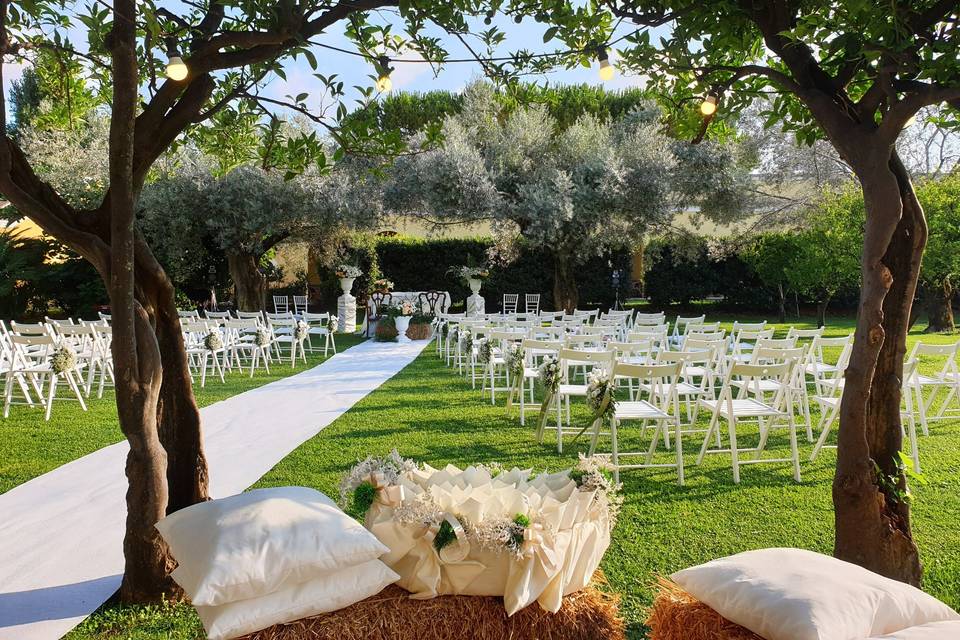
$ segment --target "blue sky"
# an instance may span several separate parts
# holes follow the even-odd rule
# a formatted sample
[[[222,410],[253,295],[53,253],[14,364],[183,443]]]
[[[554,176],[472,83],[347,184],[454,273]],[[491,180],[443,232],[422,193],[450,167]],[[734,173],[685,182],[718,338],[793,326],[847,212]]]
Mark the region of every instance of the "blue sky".
[[[435,77],[430,64],[397,62],[392,76],[394,91],[459,90],[473,79],[482,77],[482,70],[476,62],[447,64]],[[320,107],[322,87],[303,58],[298,61],[289,63],[285,68],[287,79],[274,78],[263,91],[265,95],[276,98],[305,92],[309,94],[308,105],[312,110]],[[348,88],[354,85],[372,86],[373,80],[368,76],[374,72],[371,64],[365,59],[338,52],[314,47],[318,62],[317,72],[327,75],[336,73]],[[544,44],[541,37],[546,26],[529,19],[517,24],[510,19],[499,15],[493,23],[508,35],[497,53],[503,55],[520,48],[543,52],[566,47],[558,41]],[[597,64],[588,69],[580,67],[572,70],[561,70],[542,76],[531,76],[530,80],[547,81],[553,84],[570,84],[577,83],[600,84],[612,89],[643,85],[643,78],[635,76],[625,76],[620,73],[611,81],[602,84],[597,74]],[[442,39],[452,58],[470,58],[470,53],[461,42],[434,27],[429,33]],[[353,50],[352,44],[336,30],[317,39],[324,43]],[[11,81],[19,77],[23,69],[7,63],[4,67],[4,91],[8,90]],[[76,46],[84,48],[85,40],[83,31],[75,28],[69,34]],[[610,39],[616,38],[633,30],[632,25],[620,25]],[[352,110],[355,106],[356,91],[347,92],[347,106]],[[378,15],[380,20],[394,22],[397,17],[389,12],[383,12]],[[157,3],[178,11],[178,2]],[[477,51],[482,51],[482,45],[477,41],[470,43]],[[616,51],[610,51],[611,60],[616,63]],[[416,53],[408,52],[401,57],[416,57]],[[487,28],[478,20],[476,30]]]

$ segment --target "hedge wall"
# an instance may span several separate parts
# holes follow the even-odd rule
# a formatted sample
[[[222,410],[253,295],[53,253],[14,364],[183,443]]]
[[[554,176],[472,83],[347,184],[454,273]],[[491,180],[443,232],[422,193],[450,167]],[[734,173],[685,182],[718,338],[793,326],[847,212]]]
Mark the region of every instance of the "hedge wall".
[[[470,293],[468,286],[450,273],[451,268],[469,263],[482,264],[493,241],[488,238],[447,239],[425,239],[401,237],[354,238],[346,253],[364,272],[364,278],[358,280],[354,292],[365,290],[375,277],[385,277],[393,281],[397,291],[413,291],[434,289],[449,291],[455,308],[461,309]],[[548,252],[532,247],[524,247],[515,261],[505,266],[492,266],[490,276],[481,290],[488,311],[499,310],[504,293],[541,293],[541,309],[553,309],[553,266]],[[627,251],[621,251],[609,256],[589,258],[578,271],[578,284],[581,308],[608,307],[614,303],[616,293],[612,285],[613,269],[623,270],[621,300],[626,295],[630,280],[631,254]],[[334,274],[328,269],[321,269],[321,295],[324,300],[334,300],[339,291]]]

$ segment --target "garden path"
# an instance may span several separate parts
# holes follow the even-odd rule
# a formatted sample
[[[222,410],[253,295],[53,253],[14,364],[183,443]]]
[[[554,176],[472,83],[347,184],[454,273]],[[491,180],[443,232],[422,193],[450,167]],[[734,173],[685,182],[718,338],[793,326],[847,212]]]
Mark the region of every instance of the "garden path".
[[[123,566],[122,541],[124,529],[126,480],[123,472],[128,446],[125,441],[94,452],[25,483],[0,496],[0,640],[48,640],[61,637],[101,605],[119,588]],[[335,356],[315,367],[201,409],[205,433],[205,448],[210,470],[210,495],[215,498],[235,494],[246,489],[302,443],[316,434],[415,359],[428,342],[382,343],[367,341]]]

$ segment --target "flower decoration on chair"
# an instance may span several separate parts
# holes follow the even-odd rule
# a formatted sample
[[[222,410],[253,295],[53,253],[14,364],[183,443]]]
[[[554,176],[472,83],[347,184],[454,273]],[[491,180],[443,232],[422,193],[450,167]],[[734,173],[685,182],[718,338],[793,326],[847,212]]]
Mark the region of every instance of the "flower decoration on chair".
[[[218,330],[211,330],[204,338],[204,346],[207,350],[216,351],[223,347],[223,340]]]
[[[587,381],[586,398],[587,404],[593,413],[591,423],[579,431],[574,438],[574,442],[586,431],[592,427],[597,432],[603,424],[610,424],[615,418],[616,408],[615,383],[608,370],[600,367],[594,367],[588,375]]]
[[[270,343],[270,332],[264,327],[258,328],[254,337],[254,344],[259,347],[267,347]]]
[[[460,329],[458,335],[458,341],[462,342],[463,346],[463,350],[467,353],[471,353],[474,345],[473,335],[470,329]]]
[[[510,393],[507,400],[506,407],[509,412],[516,397],[522,392],[524,379],[525,365],[525,349],[521,343],[513,343],[507,346],[506,363],[508,371],[511,377],[512,384]]]
[[[493,345],[489,339],[482,339],[479,341],[478,354],[478,360],[481,365],[488,365],[491,361],[493,357]]]
[[[299,342],[305,340],[309,333],[309,325],[301,320],[297,322],[293,334],[293,339]]]
[[[327,324],[327,328],[330,333],[337,333],[339,326],[339,319],[337,315],[331,314],[328,320]]]
[[[415,311],[414,305],[410,301],[405,301],[397,306],[398,311],[397,315],[404,317],[409,317],[414,315]]]
[[[337,277],[342,278],[358,278],[363,274],[362,270],[353,265],[342,264],[337,267],[336,272]]]
[[[550,356],[546,356],[543,360],[538,370],[538,376],[544,388],[544,398],[541,404],[538,420],[537,429],[537,441],[542,443],[548,413],[558,391],[562,378],[562,374],[560,364],[557,358]]]
[[[508,471],[498,463],[479,464],[462,470],[453,466],[438,469],[406,459],[394,451],[387,457],[369,457],[357,464],[341,481],[341,503],[365,518],[365,525],[392,550],[383,559],[401,575],[400,585],[421,597],[460,593],[474,596],[470,586],[481,573],[488,574],[476,583],[480,589],[503,589],[505,605],[510,614],[538,600],[546,610],[557,611],[562,595],[586,586],[609,543],[609,536],[620,508],[619,486],[611,482],[603,460],[581,457],[576,467],[563,472],[535,474],[515,468]]]
[[[373,290],[380,292],[389,292],[393,290],[395,286],[393,282],[388,279],[384,278],[380,278],[373,282]]]
[[[51,368],[56,375],[61,375],[75,368],[77,361],[77,355],[71,345],[63,344],[55,350],[51,356],[50,362]]]

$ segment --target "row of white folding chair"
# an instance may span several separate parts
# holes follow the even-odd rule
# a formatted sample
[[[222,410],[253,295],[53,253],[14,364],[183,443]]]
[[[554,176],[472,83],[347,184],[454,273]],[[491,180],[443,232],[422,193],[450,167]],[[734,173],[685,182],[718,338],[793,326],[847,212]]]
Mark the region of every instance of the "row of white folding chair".
[[[57,389],[60,385],[66,385],[71,391],[83,410],[88,410],[81,391],[84,363],[79,362],[72,368],[62,372],[54,370],[51,359],[55,352],[60,346],[59,339],[50,333],[27,335],[8,333],[5,338],[7,345],[4,349],[4,418],[8,417],[11,404],[25,404],[29,406],[42,406],[45,411],[45,421],[50,419]],[[21,393],[21,400],[15,400],[13,394],[18,389]],[[38,397],[35,403],[31,391]]]
[[[273,295],[274,312],[280,314],[285,314],[290,312],[290,297],[285,295]],[[307,312],[308,298],[306,295],[293,295],[293,313],[298,315]]]
[[[503,294],[503,298],[502,311],[507,314],[512,313],[517,313],[519,305],[519,294]],[[524,308],[525,312],[535,314],[539,313],[540,298],[540,294],[531,294],[527,293],[524,298]]]
[[[227,337],[214,320],[181,319],[181,324],[191,377],[195,380],[198,373],[201,387],[205,387],[208,371],[219,376],[221,382],[225,382],[224,369],[229,366],[228,353],[226,346]],[[220,337],[221,345],[213,350],[206,345],[207,338],[213,332]]]

